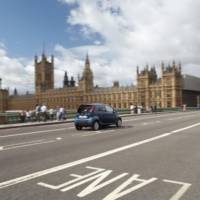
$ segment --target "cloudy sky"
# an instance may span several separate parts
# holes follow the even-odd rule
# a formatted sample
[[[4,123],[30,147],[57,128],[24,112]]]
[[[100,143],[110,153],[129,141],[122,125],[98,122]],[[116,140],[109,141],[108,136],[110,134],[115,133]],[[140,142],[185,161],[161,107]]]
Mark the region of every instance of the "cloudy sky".
[[[141,69],[147,64],[156,66],[159,72],[159,64],[162,60],[167,64],[175,60],[182,63],[183,73],[198,76],[200,77],[200,12],[199,13],[200,4],[199,0],[109,0],[19,0],[15,1],[11,0],[1,0],[0,5],[0,76],[3,80],[3,87],[10,88],[11,94],[15,87],[22,93],[28,90],[34,92],[34,72],[33,59],[35,54],[41,55],[42,50],[44,45],[47,55],[55,54],[55,87],[62,87],[62,83],[64,71],[68,71],[68,74],[75,77],[82,72],[86,53],[89,52],[91,62],[91,66],[94,73],[95,83],[101,86],[110,86],[114,80],[119,80],[121,85],[130,85],[136,83],[136,66],[139,65]]]

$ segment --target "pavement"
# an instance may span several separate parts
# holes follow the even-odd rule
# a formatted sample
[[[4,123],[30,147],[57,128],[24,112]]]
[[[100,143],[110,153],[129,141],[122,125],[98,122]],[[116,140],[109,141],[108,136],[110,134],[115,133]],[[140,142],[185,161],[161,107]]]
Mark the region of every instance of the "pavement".
[[[200,139],[200,112],[178,112],[176,113],[168,113],[123,117],[123,128],[117,128],[113,126],[95,132],[87,128],[77,132],[72,122],[59,124],[51,124],[43,126],[37,126],[21,127],[0,130],[0,199],[5,200],[92,200],[187,200],[200,200],[200,175],[199,171],[200,161],[200,147],[199,143]]]
[[[54,124],[72,123],[75,120],[73,119],[68,119],[64,120],[48,120],[44,122],[45,121],[36,122],[38,121],[34,122],[26,122],[22,123],[6,124],[2,124],[0,125],[0,129],[5,129],[12,128],[23,127],[36,126],[40,126]],[[125,114],[123,115],[119,115],[123,117],[134,116],[132,115],[138,116],[134,114]]]

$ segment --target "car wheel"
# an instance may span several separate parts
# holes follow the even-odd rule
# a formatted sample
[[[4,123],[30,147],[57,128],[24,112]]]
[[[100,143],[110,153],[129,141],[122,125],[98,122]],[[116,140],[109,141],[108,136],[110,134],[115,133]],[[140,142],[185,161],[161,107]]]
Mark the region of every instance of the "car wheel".
[[[98,121],[95,121],[93,124],[92,128],[94,128],[92,129],[96,131],[100,129],[100,125]]]
[[[121,119],[117,119],[116,125],[117,127],[121,127],[122,125],[122,120]]]
[[[76,130],[81,130],[83,128],[80,126],[76,126]]]

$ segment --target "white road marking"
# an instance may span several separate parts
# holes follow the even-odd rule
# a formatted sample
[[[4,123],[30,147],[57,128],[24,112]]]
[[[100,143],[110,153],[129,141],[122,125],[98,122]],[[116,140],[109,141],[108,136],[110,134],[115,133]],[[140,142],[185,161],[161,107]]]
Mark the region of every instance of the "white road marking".
[[[178,189],[178,192],[174,195],[173,196],[173,197],[168,200],[179,200],[189,188],[191,185],[190,183],[179,182],[170,180],[162,180],[165,182],[172,183],[180,185],[183,185],[179,191]]]
[[[113,172],[113,170],[108,170],[100,168],[86,167],[86,168],[91,169],[96,171],[93,172],[85,175],[73,174],[69,175],[76,178],[74,179],[73,177],[73,179],[58,185],[53,185],[46,183],[42,182],[36,183],[39,185],[46,188],[53,190],[60,190],[61,192],[65,192],[85,184],[85,183],[93,181],[80,192],[76,195],[81,198],[86,196],[107,186],[125,177],[127,178],[126,180],[103,199],[104,200],[115,200],[130,193],[139,189],[159,179],[154,177],[150,179],[141,179],[139,174],[135,174],[131,175],[128,179],[129,173],[122,173],[109,179],[110,176]],[[131,184],[132,186],[128,188]],[[131,183],[135,182],[135,184]]]
[[[141,117],[133,118],[125,120],[123,120],[123,122],[134,121],[145,120],[159,118],[168,117],[168,116],[172,117],[176,115],[177,115],[179,116],[174,118],[175,119],[179,119],[189,117],[194,117],[194,114],[191,115],[191,113],[187,113],[187,116],[184,112],[184,116],[183,115],[183,113],[178,113],[179,114],[175,113],[170,113],[172,114],[160,114],[162,115],[156,114],[156,116],[152,116],[148,117],[150,116]],[[169,119],[167,120],[171,119],[173,118],[167,118]],[[183,116],[181,116],[179,117],[180,114]]]
[[[113,170],[106,169],[87,166],[86,165],[86,169],[90,169],[93,171],[91,172],[83,175],[75,174],[70,174],[70,176],[74,178],[65,182],[57,185],[53,185],[48,183],[42,182],[38,182],[37,185],[39,185],[48,189],[54,190],[58,190],[61,192],[65,192],[81,186],[88,182],[92,182],[90,184],[85,187],[82,191],[78,192],[77,196],[81,198],[83,198],[115,182],[119,180],[119,179],[126,178],[126,180],[118,186],[105,197],[104,196],[103,200],[115,200],[124,196],[141,188],[158,180],[160,180],[158,178],[154,177],[153,177],[149,179],[141,179],[139,174],[134,174],[130,176],[130,174],[126,172],[113,177],[112,173],[113,173]],[[175,184],[183,186],[173,195],[173,197],[169,199],[171,200],[178,200],[182,197],[192,184],[170,180],[168,180],[164,179],[163,182]],[[112,177],[110,180],[109,177]],[[135,184],[132,183],[134,182]]]
[[[139,176],[141,175],[135,174],[133,175],[127,180],[115,189],[102,200],[115,200],[126,195],[139,189],[157,180],[157,178],[154,178],[154,177],[150,179],[146,180],[142,179],[139,179]],[[124,188],[128,188],[126,187],[130,185],[135,181],[140,182],[140,183],[133,186],[127,189]]]
[[[149,119],[160,118],[169,116],[173,116],[177,114],[178,113],[174,113],[172,114],[167,114],[165,115],[161,114],[163,115],[156,114],[156,116],[150,116],[149,118],[149,116],[134,118],[126,120],[122,120],[126,122],[129,121],[135,121]]]
[[[3,150],[3,146],[0,146],[0,151],[2,151]]]
[[[40,140],[36,140],[27,142],[14,144],[3,146],[2,145],[2,149],[0,148],[1,151],[4,151],[13,149],[22,148],[24,147],[37,145],[41,144],[52,143],[62,139],[63,138],[56,138],[56,140],[46,140],[44,139]]]
[[[75,129],[75,127],[73,125],[72,127],[68,127],[67,129]]]
[[[74,137],[77,136],[82,136],[84,134],[91,133],[91,131],[89,132],[90,131],[83,132],[81,131],[80,133],[76,133],[70,136]]]
[[[148,125],[153,125],[157,123],[160,123],[160,121],[156,120],[158,121],[148,122],[144,122],[141,124],[145,126]]]
[[[176,120],[183,119],[183,117],[177,117],[175,118],[169,118],[167,119],[171,121]]]
[[[47,134],[53,132],[66,130],[70,128],[72,127],[69,127],[69,128],[65,128],[55,129],[51,130],[53,129],[45,130],[30,132],[16,134],[6,135],[1,135],[0,138],[14,137],[18,136],[31,135],[36,134],[43,133]]]
[[[159,115],[159,116],[149,117],[145,117],[141,118],[143,117],[138,118],[134,118],[126,120],[123,120],[123,122],[136,121],[149,119],[153,119],[163,117],[165,116]]]
[[[108,151],[91,156],[85,158],[61,165],[44,170],[33,173],[23,176],[9,180],[5,181],[0,183],[0,189],[8,187],[23,182],[30,180],[49,174],[56,172],[85,163],[105,157],[121,152],[126,150],[131,149],[138,146],[145,144],[164,138],[175,134],[179,132],[200,126],[200,123],[198,123],[179,129],[166,133],[147,139],[134,143],[124,146],[118,148],[112,149]]]
[[[168,118],[167,120],[177,120],[191,117],[194,117],[194,113],[193,115],[183,115],[179,117]]]
[[[110,130],[106,131],[95,131],[91,133],[83,134],[80,136],[84,137],[97,135],[101,134],[114,132],[114,130]]]
[[[57,190],[63,188],[61,187],[65,187],[69,185],[82,180],[91,176],[98,174],[100,172],[104,171],[105,169],[93,167],[87,166],[86,169],[90,169],[94,171],[92,172],[91,172],[85,175],[71,174],[69,175],[76,178],[71,180],[56,186],[55,186],[42,182],[36,183],[39,185],[53,190]]]

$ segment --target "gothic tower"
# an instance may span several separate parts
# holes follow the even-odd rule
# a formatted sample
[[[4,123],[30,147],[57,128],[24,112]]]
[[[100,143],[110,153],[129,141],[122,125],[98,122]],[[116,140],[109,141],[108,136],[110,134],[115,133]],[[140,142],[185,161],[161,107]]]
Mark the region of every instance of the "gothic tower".
[[[138,105],[142,105],[143,107],[148,108],[151,106],[150,97],[150,86],[154,83],[156,83],[157,79],[157,74],[154,66],[150,70],[148,65],[146,65],[145,69],[140,72],[139,71],[139,67],[137,67],[137,80],[138,84],[137,91],[137,99]]]
[[[35,89],[36,93],[39,93],[49,89],[53,89],[54,87],[54,58],[55,57],[51,56],[51,62],[48,61],[44,52],[42,55],[41,61],[39,63],[36,55],[35,58]]]
[[[84,90],[86,92],[92,91],[93,89],[93,73],[90,67],[90,62],[88,54],[87,54],[85,62],[85,65],[82,77],[80,81],[79,80],[79,84],[82,90]]]
[[[63,87],[69,87],[69,82],[67,72],[65,72],[64,77],[63,83]]]
[[[181,68],[181,64],[176,64],[174,60],[171,66],[170,63],[166,68],[163,62],[162,65],[162,99],[163,99],[162,103],[162,107],[177,107],[182,105],[182,81]]]
[[[73,76],[72,75],[70,81],[67,74],[67,72],[65,72],[64,77],[63,84],[63,88],[70,87],[75,87],[75,81]]]

